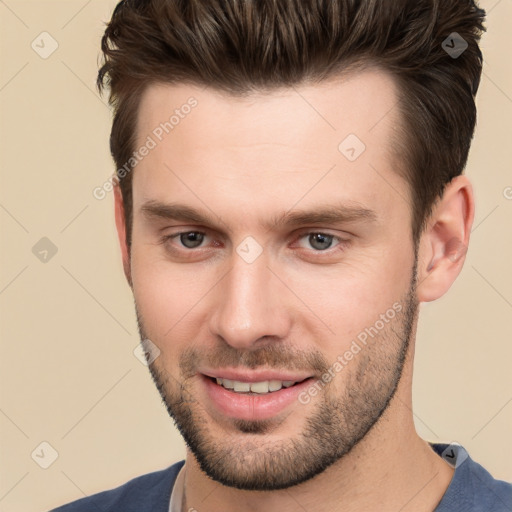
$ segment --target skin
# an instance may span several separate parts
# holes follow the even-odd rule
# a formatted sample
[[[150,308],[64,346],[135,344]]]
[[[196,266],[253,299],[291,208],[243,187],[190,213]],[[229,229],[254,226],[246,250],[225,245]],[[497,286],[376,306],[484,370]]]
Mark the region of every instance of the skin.
[[[443,296],[461,271],[474,215],[472,186],[464,175],[453,179],[436,205],[416,250],[411,237],[411,214],[409,185],[395,172],[399,162],[392,150],[391,138],[400,135],[396,88],[392,79],[382,71],[368,70],[327,82],[241,98],[189,85],[151,85],[140,106],[137,135],[140,146],[160,123],[193,96],[199,103],[137,166],[133,176],[133,233],[131,250],[126,246],[123,204],[119,188],[115,189],[116,222],[126,276],[133,290],[142,338],[149,338],[161,352],[149,368],[186,440],[194,439],[196,446],[187,448],[184,511],[295,511],[300,506],[309,511],[432,511],[440,501],[454,472],[415,432],[412,413],[412,369],[418,305]],[[206,365],[272,369],[301,368],[317,378],[350,348],[352,341],[398,302],[403,308],[307,405],[297,401],[267,421],[242,421],[222,415],[207,397],[198,374]],[[276,227],[272,220],[287,211],[314,210],[341,203],[373,210],[375,219]],[[183,204],[210,214],[215,223],[203,224],[158,218],[143,212],[149,201]],[[352,163],[337,148],[351,132],[365,142],[366,150]],[[250,264],[235,251],[247,236],[253,237],[264,251]],[[162,242],[165,236],[189,231],[207,234],[198,249],[186,248],[179,237]],[[337,237],[325,252],[313,245],[308,233],[323,233]],[[281,487],[273,490],[247,490],[268,488],[273,481]],[[273,459],[274,470],[264,465]]]

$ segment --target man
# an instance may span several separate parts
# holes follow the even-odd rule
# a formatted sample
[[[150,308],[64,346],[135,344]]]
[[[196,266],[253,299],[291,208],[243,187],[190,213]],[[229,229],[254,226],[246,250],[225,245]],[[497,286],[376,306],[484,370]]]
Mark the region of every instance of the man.
[[[308,0],[128,0],[118,3],[103,39],[104,64],[99,72],[98,86],[109,85],[114,114],[110,147],[118,170],[114,181],[116,221],[126,277],[134,295],[141,338],[154,382],[187,445],[186,461],[57,509],[61,512],[84,511],[323,511],[512,511],[512,485],[494,479],[458,445],[428,444],[414,432],[411,391],[414,345],[420,303],[436,300],[447,292],[463,266],[474,214],[474,196],[464,170],[476,117],[474,100],[483,64],[478,45],[485,13],[468,0]]]

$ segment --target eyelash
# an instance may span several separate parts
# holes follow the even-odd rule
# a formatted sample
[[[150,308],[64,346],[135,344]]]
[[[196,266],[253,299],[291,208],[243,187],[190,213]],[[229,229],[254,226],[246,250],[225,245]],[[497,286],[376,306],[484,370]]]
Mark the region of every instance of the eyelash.
[[[338,241],[338,243],[334,248],[330,248],[322,251],[311,249],[310,251],[317,254],[321,257],[321,255],[327,255],[331,256],[335,253],[344,251],[347,247],[350,241],[335,235],[321,231],[303,231],[296,236],[294,243],[302,239],[307,236],[315,234],[330,237],[334,240]],[[209,236],[208,233],[197,230],[190,230],[186,231],[183,231],[168,235],[163,236],[160,244],[167,245],[169,241],[179,237],[184,234],[194,233],[206,236]],[[190,253],[199,252],[204,247],[193,248],[179,247],[181,248],[172,247],[172,252],[181,252]]]

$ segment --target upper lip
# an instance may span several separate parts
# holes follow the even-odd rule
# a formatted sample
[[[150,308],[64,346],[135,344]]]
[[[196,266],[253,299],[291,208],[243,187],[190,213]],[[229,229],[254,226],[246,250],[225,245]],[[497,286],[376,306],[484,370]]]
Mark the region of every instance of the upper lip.
[[[292,373],[290,371],[282,370],[268,370],[246,371],[227,368],[222,369],[209,369],[201,370],[200,373],[209,377],[225,379],[251,383],[274,380],[299,382],[313,376],[310,374],[296,372]]]

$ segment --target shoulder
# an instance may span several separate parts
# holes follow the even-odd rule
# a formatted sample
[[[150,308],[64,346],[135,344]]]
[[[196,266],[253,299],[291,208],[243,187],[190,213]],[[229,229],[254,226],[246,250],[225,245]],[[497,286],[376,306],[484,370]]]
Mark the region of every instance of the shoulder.
[[[94,511],[109,512],[117,512],[121,510],[125,512],[139,512],[148,511],[155,512],[168,512],[171,490],[178,473],[184,463],[183,460],[165,469],[142,475],[132,479],[119,487],[92,495],[54,509],[50,512],[90,512]]]
[[[464,448],[457,444],[433,444],[432,448],[444,459],[455,467],[454,476],[441,502],[434,512],[453,512],[457,511],[472,512],[512,512],[512,484],[504,481],[495,479],[486,469],[472,459]]]

